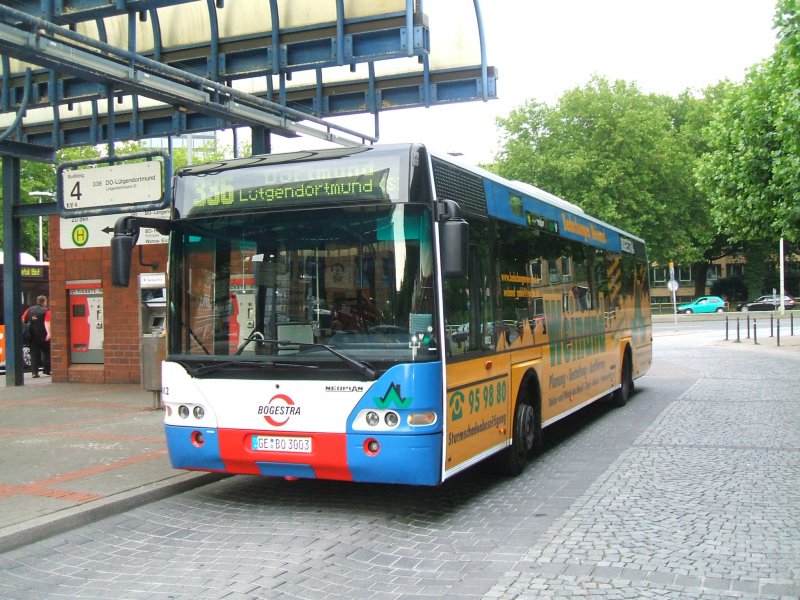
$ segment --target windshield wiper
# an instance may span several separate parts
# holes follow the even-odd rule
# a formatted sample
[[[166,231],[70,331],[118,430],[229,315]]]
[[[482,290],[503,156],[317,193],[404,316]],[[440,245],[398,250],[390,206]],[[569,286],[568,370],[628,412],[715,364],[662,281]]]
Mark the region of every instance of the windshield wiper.
[[[245,361],[229,361],[216,362],[209,364],[203,363],[198,366],[191,367],[184,362],[179,363],[185,367],[190,376],[196,377],[206,375],[221,369],[233,366],[256,367],[264,368],[269,367],[283,367],[313,369],[318,369],[318,366],[299,363],[290,363],[271,361],[255,361],[251,360]]]
[[[257,341],[259,345],[274,344],[280,346],[284,346],[291,345],[303,347],[320,347],[325,349],[339,358],[367,379],[374,379],[377,375],[377,371],[367,364],[352,358],[338,351],[331,346],[326,344],[318,343],[300,342],[288,340],[268,339],[259,331],[253,330],[233,354],[240,355],[248,344],[252,341]]]
[[[331,346],[326,344],[320,343],[294,342],[288,341],[279,341],[278,344],[289,344],[308,347],[320,347],[325,349],[339,358],[367,379],[373,379],[377,377],[377,371],[366,363],[350,357],[338,351]]]
[[[315,342],[297,342],[290,340],[267,340],[260,332],[256,331],[259,336],[254,336],[252,332],[237,350],[235,354],[239,354],[252,340],[257,339],[259,344],[274,344],[278,346],[299,346],[307,348],[323,348],[340,359],[359,373],[368,379],[374,379],[379,373],[366,363],[341,353],[335,348],[326,344],[322,344]]]

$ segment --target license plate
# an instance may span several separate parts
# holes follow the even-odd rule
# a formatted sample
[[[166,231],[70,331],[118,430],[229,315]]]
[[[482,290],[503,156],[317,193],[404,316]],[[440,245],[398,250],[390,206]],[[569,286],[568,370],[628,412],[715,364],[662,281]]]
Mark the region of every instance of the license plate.
[[[312,453],[312,439],[308,437],[274,436],[264,436],[254,435],[252,438],[252,450],[256,451],[279,452],[308,453]]]

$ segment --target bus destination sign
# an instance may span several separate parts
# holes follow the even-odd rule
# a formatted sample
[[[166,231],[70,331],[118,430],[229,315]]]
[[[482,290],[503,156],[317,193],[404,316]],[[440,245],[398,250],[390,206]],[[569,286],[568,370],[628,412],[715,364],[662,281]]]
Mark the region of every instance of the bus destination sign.
[[[194,214],[231,209],[237,210],[259,207],[275,203],[298,202],[316,202],[336,199],[341,200],[390,200],[389,169],[376,172],[369,172],[329,178],[279,182],[243,187],[237,180],[235,172],[228,172],[226,177],[202,178],[192,184],[193,200],[189,214]]]

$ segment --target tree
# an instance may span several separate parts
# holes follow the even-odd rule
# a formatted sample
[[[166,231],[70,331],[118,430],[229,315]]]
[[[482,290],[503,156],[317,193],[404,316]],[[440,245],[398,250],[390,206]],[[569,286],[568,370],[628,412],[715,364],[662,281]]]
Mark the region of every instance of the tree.
[[[591,214],[647,239],[651,258],[662,263],[674,259],[685,264],[700,259],[708,238],[702,230],[709,217],[704,212],[706,205],[698,195],[692,176],[696,142],[689,135],[697,136],[705,114],[688,95],[678,100],[662,96],[643,94],[635,85],[620,81],[612,83],[595,76],[587,85],[566,92],[554,107],[531,101],[512,111],[507,118],[498,119],[504,143],[493,168],[504,177],[532,183],[578,205]]]
[[[778,32],[778,42],[773,57],[751,69],[743,83],[734,89],[722,105],[707,133],[710,149],[700,162],[697,171],[698,184],[711,200],[715,222],[724,233],[734,240],[755,242],[774,241],[781,237],[794,241],[800,240],[800,208],[797,201],[800,196],[800,12],[796,0],[779,0],[775,22]]]
[[[89,159],[97,159],[105,154],[105,147],[94,146],[63,148],[56,153],[56,164],[22,161],[20,167],[20,199],[23,204],[38,203],[39,197],[29,195],[33,192],[56,192],[57,165],[67,162]],[[21,223],[21,250],[34,256],[38,256],[39,230],[39,218],[22,218]],[[233,152],[228,146],[220,146],[210,141],[194,149],[195,162],[208,162],[224,159]],[[140,141],[128,141],[117,145],[114,152],[120,156],[146,151],[149,147]],[[187,164],[187,149],[178,147],[173,150],[173,168],[176,169]],[[49,225],[46,217],[42,222],[42,237],[44,244],[44,257],[48,258],[49,254],[47,246]],[[2,242],[3,223],[0,219],[0,246]],[[2,199],[2,190],[0,190],[0,199]],[[41,201],[51,201],[45,198]]]
[[[675,253],[681,263],[691,265],[694,282],[694,296],[706,294],[707,273],[710,266],[715,260],[737,253],[740,249],[720,232],[713,219],[710,203],[697,185],[691,185],[687,191],[687,202],[680,208],[687,211],[686,218],[682,220],[687,247],[681,248]],[[671,115],[684,154],[683,165],[687,181],[694,181],[694,174],[699,158],[709,150],[706,131],[721,103],[728,97],[733,86],[730,82],[722,82],[705,90],[700,96],[686,91],[676,99],[666,98],[665,103]]]
[[[20,200],[22,204],[34,204],[39,202],[39,196],[30,196],[31,192],[46,192],[55,193],[56,187],[56,166],[49,163],[26,161],[20,161]],[[32,217],[22,219],[20,224],[21,232],[20,246],[22,251],[34,256],[38,256],[39,224],[39,218]],[[57,152],[56,159],[57,163],[96,157],[101,154],[93,147],[66,148]],[[49,224],[45,217],[42,221],[42,235],[45,259],[49,254],[47,247]],[[2,243],[3,224],[0,220],[0,243]],[[41,200],[51,202],[48,197]],[[2,198],[2,190],[0,190],[0,202]]]

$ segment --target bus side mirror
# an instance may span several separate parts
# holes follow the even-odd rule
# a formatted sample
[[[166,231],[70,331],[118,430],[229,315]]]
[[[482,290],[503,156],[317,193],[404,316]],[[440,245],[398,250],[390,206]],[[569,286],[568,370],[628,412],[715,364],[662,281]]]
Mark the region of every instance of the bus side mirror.
[[[128,235],[115,235],[111,241],[111,253],[112,285],[116,287],[129,287],[130,271],[132,256],[132,251],[135,244],[135,237]]]
[[[468,271],[469,224],[461,217],[460,208],[456,202],[449,200],[441,200],[439,205],[440,237],[442,276],[446,278],[467,277]]]
[[[111,240],[111,273],[112,285],[116,287],[129,287],[130,271],[133,249],[138,236],[138,228],[134,227],[130,229],[129,217],[121,217],[115,225],[114,235]]]

